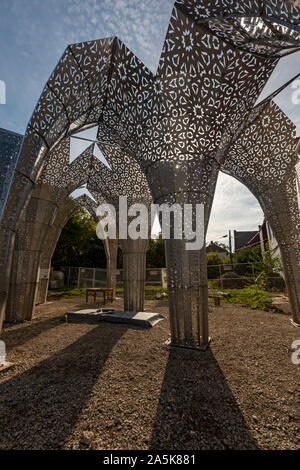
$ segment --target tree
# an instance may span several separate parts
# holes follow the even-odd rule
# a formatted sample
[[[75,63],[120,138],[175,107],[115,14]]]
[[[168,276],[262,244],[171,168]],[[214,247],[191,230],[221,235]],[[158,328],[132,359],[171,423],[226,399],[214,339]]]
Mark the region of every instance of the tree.
[[[223,264],[223,259],[219,256],[217,252],[208,252],[207,255],[207,265],[216,265]]]
[[[246,247],[241,249],[237,251],[233,254],[234,272],[241,275],[249,276],[253,276],[253,272],[252,268],[255,263],[261,262],[262,258],[261,247],[259,245],[252,247]],[[225,262],[231,262],[226,259]]]
[[[207,260],[207,267],[208,279],[215,279],[219,278],[220,274],[219,266],[215,266],[218,265],[223,264],[223,261],[221,257],[215,252],[208,252],[206,256]]]
[[[146,257],[146,263],[148,268],[163,268],[166,266],[165,259],[165,251],[164,240],[163,240],[161,235],[159,235],[159,238],[155,239],[150,239],[149,242]]]
[[[280,276],[280,272],[282,272],[282,267],[281,262],[279,257],[274,257],[268,248],[265,252],[263,257],[259,260],[255,261],[253,265],[256,273],[260,273],[257,277],[256,282],[266,289],[275,288],[284,289],[285,285],[284,279]]]
[[[206,244],[209,249],[209,245],[212,243],[217,246],[226,250],[227,252],[229,248],[225,243],[224,243],[218,241],[214,241]]]
[[[106,268],[106,259],[103,242],[96,235],[96,220],[88,214],[83,208],[70,218],[63,229],[55,250],[52,260],[53,269],[60,269],[61,266],[77,266]]]
[[[262,261],[262,256],[261,249],[260,245],[258,245],[254,247],[246,247],[239,250],[235,252],[233,257],[234,261],[234,263],[249,263],[251,264],[256,263]]]
[[[254,260],[253,264],[256,271],[265,273],[268,277],[269,276],[275,273],[280,273],[278,272],[282,271],[282,267],[280,259],[277,255],[277,257],[272,256],[272,255],[269,249],[267,249],[264,254],[264,256],[256,260]]]

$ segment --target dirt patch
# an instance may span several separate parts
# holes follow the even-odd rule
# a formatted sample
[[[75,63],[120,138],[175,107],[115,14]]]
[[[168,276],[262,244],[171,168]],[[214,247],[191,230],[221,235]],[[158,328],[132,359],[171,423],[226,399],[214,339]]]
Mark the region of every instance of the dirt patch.
[[[244,276],[242,276],[230,271],[231,272],[227,272],[222,275],[220,280],[213,281],[213,285],[218,288],[231,289],[241,289],[251,284],[251,280],[250,280]]]
[[[299,399],[300,367],[291,363],[291,343],[299,338],[299,330],[292,326],[287,316],[229,305],[210,307],[210,333],[213,338],[211,349],[204,353],[167,347],[165,343],[169,335],[168,321],[161,322],[152,329],[145,330],[116,324],[69,324],[59,321],[67,310],[86,307],[83,298],[75,298],[38,306],[32,322],[5,328],[1,338],[6,342],[8,351],[7,360],[15,363],[15,367],[0,375],[0,449],[256,449],[299,449]],[[146,301],[146,310],[169,315],[166,301]],[[123,304],[119,301],[112,305],[120,309]],[[96,307],[102,304],[89,304]]]

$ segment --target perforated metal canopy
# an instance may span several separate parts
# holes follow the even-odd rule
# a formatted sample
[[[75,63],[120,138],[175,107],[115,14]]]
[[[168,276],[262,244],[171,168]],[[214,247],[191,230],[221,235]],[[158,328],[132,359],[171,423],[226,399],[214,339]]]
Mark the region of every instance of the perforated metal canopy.
[[[300,8],[287,1],[277,0],[216,1],[177,0],[174,5],[157,72],[155,76],[118,38],[107,38],[68,46],[44,88],[28,126],[1,221],[3,256],[0,260],[3,306],[6,302],[9,274],[9,253],[13,248],[14,235],[22,220],[22,213],[32,193],[46,198],[52,209],[78,187],[84,185],[96,201],[115,201],[120,194],[129,196],[132,202],[205,203],[205,230],[207,229],[218,173],[222,169],[246,184],[257,197],[276,232],[283,255],[287,282],[295,321],[300,322],[299,253],[297,246],[299,229],[295,203],[296,174],[293,168],[296,161],[295,127],[270,98],[256,108],[257,99],[281,57],[300,49]],[[197,347],[208,342],[207,315],[207,282],[205,264],[205,250],[186,251],[184,241],[170,239],[166,244],[172,341],[176,344]],[[30,218],[37,220],[36,214]]]

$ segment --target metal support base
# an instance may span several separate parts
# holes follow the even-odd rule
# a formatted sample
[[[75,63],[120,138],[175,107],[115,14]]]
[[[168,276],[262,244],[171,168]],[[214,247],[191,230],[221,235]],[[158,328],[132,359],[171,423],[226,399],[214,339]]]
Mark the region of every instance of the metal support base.
[[[0,365],[0,373],[5,371],[13,367],[14,365],[14,363],[8,362],[3,363],[5,364]]]
[[[297,323],[292,319],[290,320],[292,325],[295,327],[300,328],[300,324]]]
[[[180,344],[172,343],[170,338],[165,343],[167,346],[176,348],[192,350],[202,352],[206,352],[209,348],[212,341],[212,339],[210,336],[208,339],[208,343],[204,345],[198,346],[197,347],[187,346]]]

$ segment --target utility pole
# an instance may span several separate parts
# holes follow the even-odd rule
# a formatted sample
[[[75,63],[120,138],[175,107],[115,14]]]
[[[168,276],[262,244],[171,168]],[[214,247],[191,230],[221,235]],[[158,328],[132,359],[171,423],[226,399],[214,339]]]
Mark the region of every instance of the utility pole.
[[[230,229],[229,232],[229,244],[230,256],[231,264],[233,264],[233,260],[232,247],[231,231]]]
[[[229,234],[227,235],[225,235],[219,238],[227,238],[227,236],[229,241],[229,245],[230,257],[231,263],[233,266],[233,258],[232,247],[231,230],[229,230]]]

